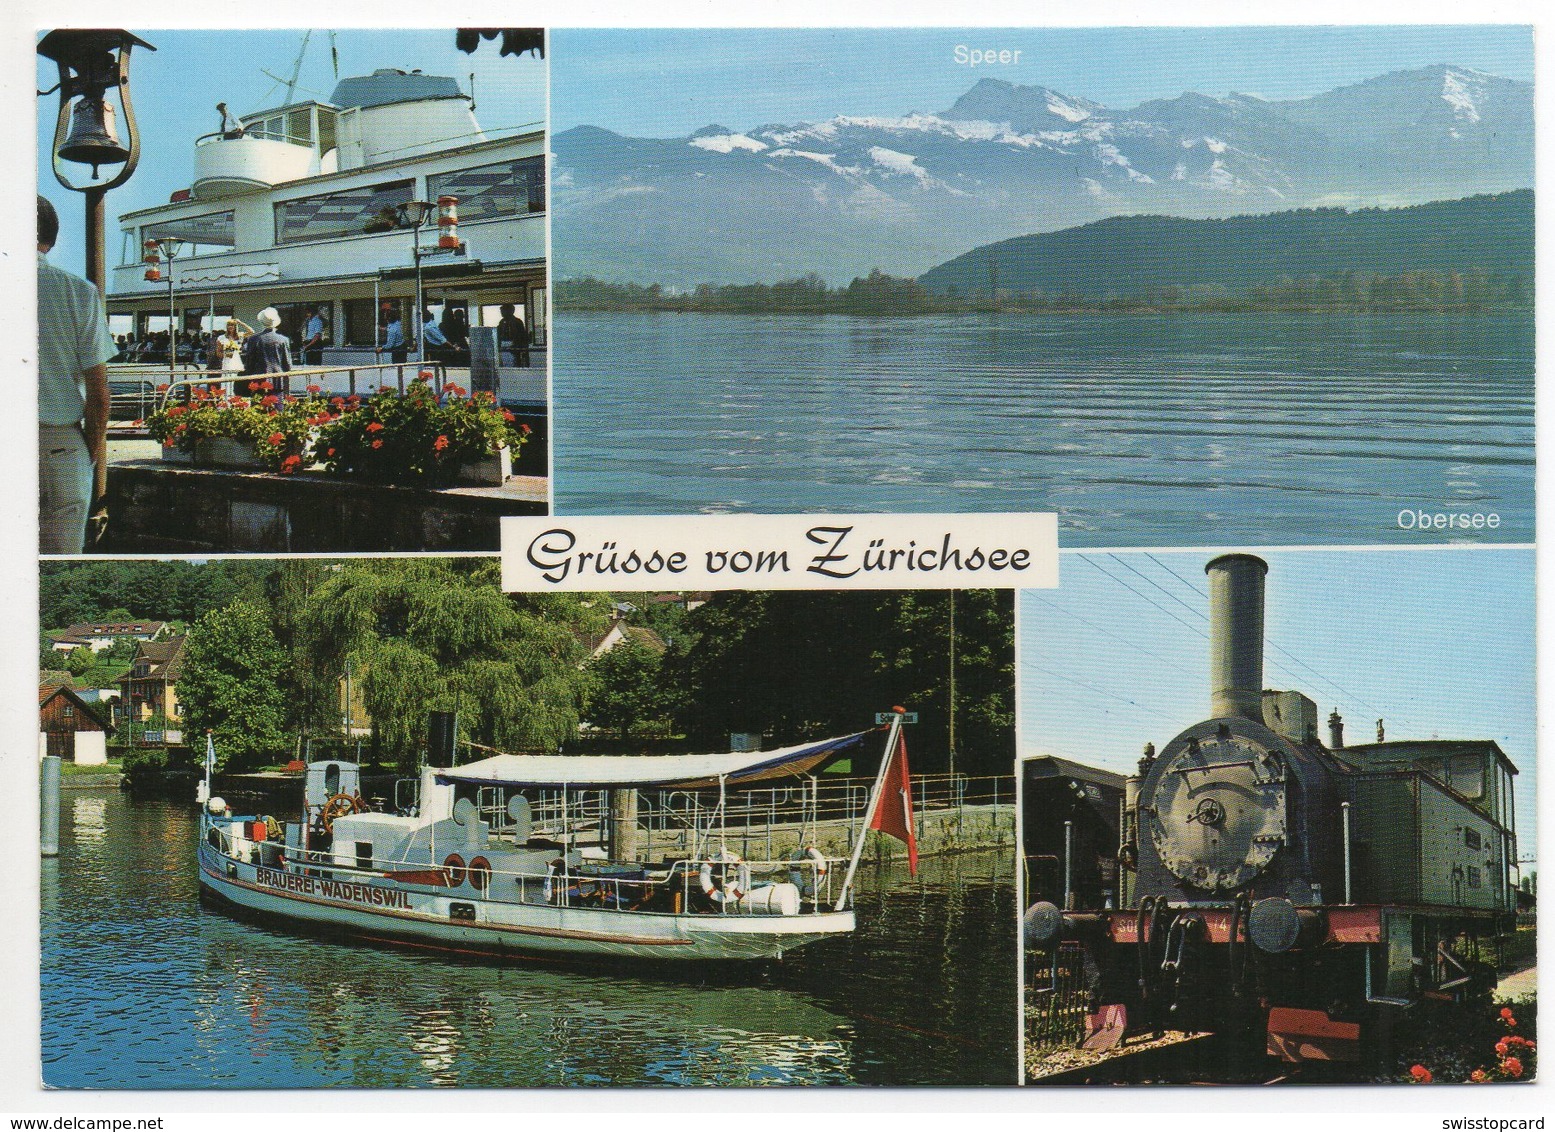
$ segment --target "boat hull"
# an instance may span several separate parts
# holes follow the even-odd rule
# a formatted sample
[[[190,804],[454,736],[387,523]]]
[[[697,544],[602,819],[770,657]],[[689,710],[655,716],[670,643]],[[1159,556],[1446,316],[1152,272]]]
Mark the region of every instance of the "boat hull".
[[[754,960],[773,959],[818,940],[852,931],[856,925],[852,910],[791,915],[675,914],[477,900],[427,886],[390,884],[370,876],[355,877],[337,870],[281,871],[230,858],[203,843],[199,847],[199,879],[203,893],[259,918],[288,920],[374,942],[401,944],[485,957],[610,958],[659,961]]]

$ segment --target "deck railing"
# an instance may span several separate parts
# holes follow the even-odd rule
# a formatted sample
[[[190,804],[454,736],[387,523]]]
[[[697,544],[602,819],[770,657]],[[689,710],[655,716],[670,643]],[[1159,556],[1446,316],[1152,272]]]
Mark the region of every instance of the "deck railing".
[[[772,886],[789,882],[799,891],[799,909],[830,910],[840,896],[840,879],[845,860],[747,860],[721,854],[664,861],[655,866],[630,866],[586,856],[557,846],[545,872],[495,868],[489,857],[501,858],[504,846],[492,846],[473,852],[457,845],[435,850],[433,862],[396,861],[351,854],[343,861],[334,848],[318,851],[240,836],[213,821],[205,834],[211,848],[230,860],[340,881],[361,883],[386,880],[421,891],[514,904],[531,904],[670,914],[779,915],[783,909],[772,901]]]
[[[270,381],[280,396],[298,396],[314,384],[327,395],[373,393],[385,388],[394,389],[403,397],[408,386],[423,373],[430,373],[430,382],[434,391],[440,396],[446,383],[446,367],[440,362],[395,362],[340,366],[294,367],[291,371],[262,374],[220,374],[202,370],[183,372],[176,380],[159,382],[156,388],[160,395],[158,409],[174,402],[189,402],[198,388],[225,387],[227,392],[247,393],[251,383]],[[119,374],[110,366],[110,381],[139,377],[134,373]],[[161,376],[166,377],[168,372],[162,369]]]

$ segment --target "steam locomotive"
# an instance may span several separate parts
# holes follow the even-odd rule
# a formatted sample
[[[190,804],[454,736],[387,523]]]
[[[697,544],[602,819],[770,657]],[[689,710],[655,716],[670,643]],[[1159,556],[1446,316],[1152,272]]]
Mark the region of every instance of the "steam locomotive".
[[[1065,881],[1061,903],[1038,901],[1026,912],[1025,933],[1029,946],[1083,948],[1093,1008],[1090,1043],[1105,1045],[1138,1030],[1263,1030],[1267,1053],[1289,1061],[1359,1059],[1364,1027],[1386,1021],[1390,1008],[1490,992],[1495,980],[1489,945],[1515,926],[1515,835],[1512,816],[1512,764],[1494,741],[1385,741],[1379,721],[1376,743],[1346,746],[1338,712],[1328,717],[1328,744],[1319,741],[1317,706],[1300,692],[1262,689],[1265,561],[1252,555],[1230,553],[1207,563],[1211,624],[1211,718],[1187,728],[1158,752],[1150,744],[1124,789],[1118,855],[1121,876],[1115,906],[1083,907],[1074,895],[1086,886]]]

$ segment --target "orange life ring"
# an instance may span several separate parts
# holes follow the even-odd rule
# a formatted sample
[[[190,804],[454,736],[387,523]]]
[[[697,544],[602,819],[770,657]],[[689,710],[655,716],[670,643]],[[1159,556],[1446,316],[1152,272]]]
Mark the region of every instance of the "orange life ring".
[[[483,894],[487,892],[490,886],[492,869],[489,861],[483,856],[475,856],[468,864],[468,878],[470,885]]]
[[[443,862],[443,870],[449,886],[456,887],[464,883],[466,872],[466,865],[462,856],[456,853],[450,853]]]

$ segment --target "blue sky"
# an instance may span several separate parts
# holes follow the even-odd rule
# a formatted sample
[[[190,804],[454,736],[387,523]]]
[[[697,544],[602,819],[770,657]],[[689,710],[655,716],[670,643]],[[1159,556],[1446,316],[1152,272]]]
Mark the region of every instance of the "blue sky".
[[[943,110],[982,77],[1045,87],[1120,109],[1189,91],[1216,96],[1235,91],[1282,99],[1304,97],[1391,71],[1448,62],[1530,82],[1533,77],[1533,36],[1527,26],[1450,26],[956,29],[562,30],[553,33],[553,128],[558,131],[587,123],[632,136],[679,137],[714,122],[736,129],[825,119],[840,114],[900,114]],[[954,62],[954,48],[960,46],[1021,50],[1019,65],[970,67]]]
[[[234,115],[267,108],[284,102],[286,85],[263,73],[290,78],[306,29],[173,31],[135,28],[134,32],[158,50],[134,49],[130,71],[132,100],[143,138],[140,166],[127,183],[107,196],[109,269],[119,261],[118,217],[127,212],[165,202],[173,191],[191,184],[194,139],[218,127],[217,101],[225,101]],[[456,50],[453,30],[351,30],[335,32],[340,77],[367,74],[380,67],[419,68],[427,73],[454,76],[468,93],[470,72],[475,72],[476,118],[488,132],[545,121],[546,64],[532,55],[500,57],[497,41],[484,41],[472,56]],[[52,96],[38,99],[38,189],[54,202],[62,218],[62,234],[51,260],[72,271],[82,271],[82,197],[57,185],[49,161],[59,99]],[[336,82],[327,31],[313,31],[302,65],[296,98],[327,100]],[[48,89],[58,81],[54,64],[38,57],[38,90]],[[82,183],[91,177],[85,166],[66,166],[71,177]]]
[[[1520,769],[1514,783],[1522,854],[1532,854],[1535,807],[1534,553],[1530,550],[1469,549],[1424,551],[1267,552],[1264,688],[1299,689],[1317,702],[1322,721],[1337,706],[1351,742],[1372,742],[1377,718],[1385,719],[1387,738],[1494,739]],[[1019,684],[1022,755],[1053,754],[1124,773],[1131,772],[1147,740],[1160,748],[1179,731],[1208,716],[1207,580],[1202,570],[1213,552],[1088,552],[1063,554],[1059,589],[1021,593]]]

